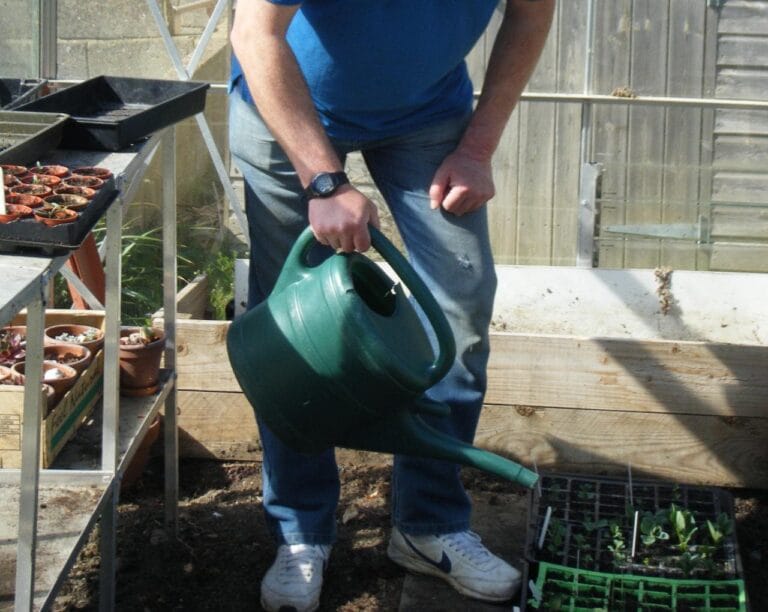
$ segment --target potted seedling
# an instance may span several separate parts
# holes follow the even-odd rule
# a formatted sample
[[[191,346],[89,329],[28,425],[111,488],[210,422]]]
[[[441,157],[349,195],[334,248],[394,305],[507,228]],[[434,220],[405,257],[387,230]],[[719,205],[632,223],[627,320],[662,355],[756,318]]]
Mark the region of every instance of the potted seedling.
[[[79,217],[76,211],[55,203],[46,203],[42,207],[32,210],[36,220],[48,226],[53,226],[73,222]]]
[[[0,329],[0,365],[11,367],[12,365],[25,359],[26,342],[25,338],[26,328],[22,326],[12,326]]]
[[[162,329],[146,325],[144,326],[122,327],[119,348],[120,388],[122,395],[137,397],[151,395],[157,392],[159,385],[159,374],[160,364],[165,346],[165,334]]]
[[[95,356],[103,345],[103,331],[99,328],[87,325],[70,323],[64,323],[50,326],[45,329],[45,336],[50,343],[63,344],[76,344],[84,346]]]

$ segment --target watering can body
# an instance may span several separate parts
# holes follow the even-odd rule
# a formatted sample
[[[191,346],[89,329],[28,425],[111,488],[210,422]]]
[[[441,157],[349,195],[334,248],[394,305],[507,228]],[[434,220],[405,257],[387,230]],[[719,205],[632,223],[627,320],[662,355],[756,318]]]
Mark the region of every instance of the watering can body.
[[[438,342],[435,351],[423,323],[402,285],[393,281],[378,265],[360,253],[336,254],[315,267],[307,264],[308,254],[315,241],[308,227],[292,248],[273,291],[267,299],[232,322],[226,341],[232,368],[248,400],[273,433],[298,452],[314,453],[336,446],[444,459],[484,469],[532,487],[537,476],[515,463],[451,438],[429,427],[419,416],[419,412],[448,414],[449,407],[426,400],[422,394],[444,376],[455,359],[455,345],[449,325],[430,292],[396,248],[375,228],[371,228],[372,245],[387,260],[422,308]]]

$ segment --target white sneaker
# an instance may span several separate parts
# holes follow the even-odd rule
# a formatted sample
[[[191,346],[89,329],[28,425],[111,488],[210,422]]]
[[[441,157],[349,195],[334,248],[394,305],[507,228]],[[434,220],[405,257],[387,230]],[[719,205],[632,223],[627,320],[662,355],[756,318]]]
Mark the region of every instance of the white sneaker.
[[[279,546],[276,559],[265,575],[261,585],[261,606],[269,612],[311,612],[318,609],[323,579],[323,575],[331,550],[331,545],[317,545],[295,544]]]
[[[393,529],[387,553],[390,559],[399,565],[409,570],[442,578],[461,594],[477,599],[492,602],[502,602],[511,599],[517,592],[521,583],[521,573],[503,560],[489,552],[476,533],[468,531],[438,535],[420,536],[412,536],[404,534],[397,528]]]

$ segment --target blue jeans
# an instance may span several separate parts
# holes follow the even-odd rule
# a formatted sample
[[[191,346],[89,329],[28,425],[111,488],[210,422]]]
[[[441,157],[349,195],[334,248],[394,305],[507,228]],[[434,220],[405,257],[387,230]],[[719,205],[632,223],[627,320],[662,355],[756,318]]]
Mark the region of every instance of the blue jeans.
[[[489,342],[488,335],[496,283],[485,209],[459,217],[429,208],[428,188],[437,168],[458,143],[468,118],[462,117],[406,135],[373,142],[333,142],[342,161],[352,150],[361,152],[372,177],[390,209],[406,247],[409,260],[443,308],[455,337],[458,357],[449,373],[427,393],[431,398],[451,406],[451,417],[424,417],[434,427],[464,441],[473,441],[485,390]],[[242,100],[236,92],[230,96],[230,145],[233,158],[245,178],[246,208],[251,243],[249,289],[249,309],[268,297],[292,244],[308,224],[307,203],[293,167],[260,118],[255,108]],[[268,523],[279,543],[333,544],[336,536],[335,513],[341,487],[333,449],[318,455],[304,455],[284,446],[263,423],[259,423],[263,452],[263,500]],[[448,462],[395,455],[392,482],[392,522],[405,533],[419,535],[461,531],[469,528],[471,503],[460,481],[458,466]]]

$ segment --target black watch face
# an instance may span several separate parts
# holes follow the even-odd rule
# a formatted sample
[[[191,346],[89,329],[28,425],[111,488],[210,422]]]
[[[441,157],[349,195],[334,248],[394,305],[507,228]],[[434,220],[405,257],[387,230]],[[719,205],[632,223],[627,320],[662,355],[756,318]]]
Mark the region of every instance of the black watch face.
[[[328,174],[323,174],[318,176],[314,182],[314,189],[320,194],[325,194],[330,193],[334,190],[335,184],[332,176]]]

